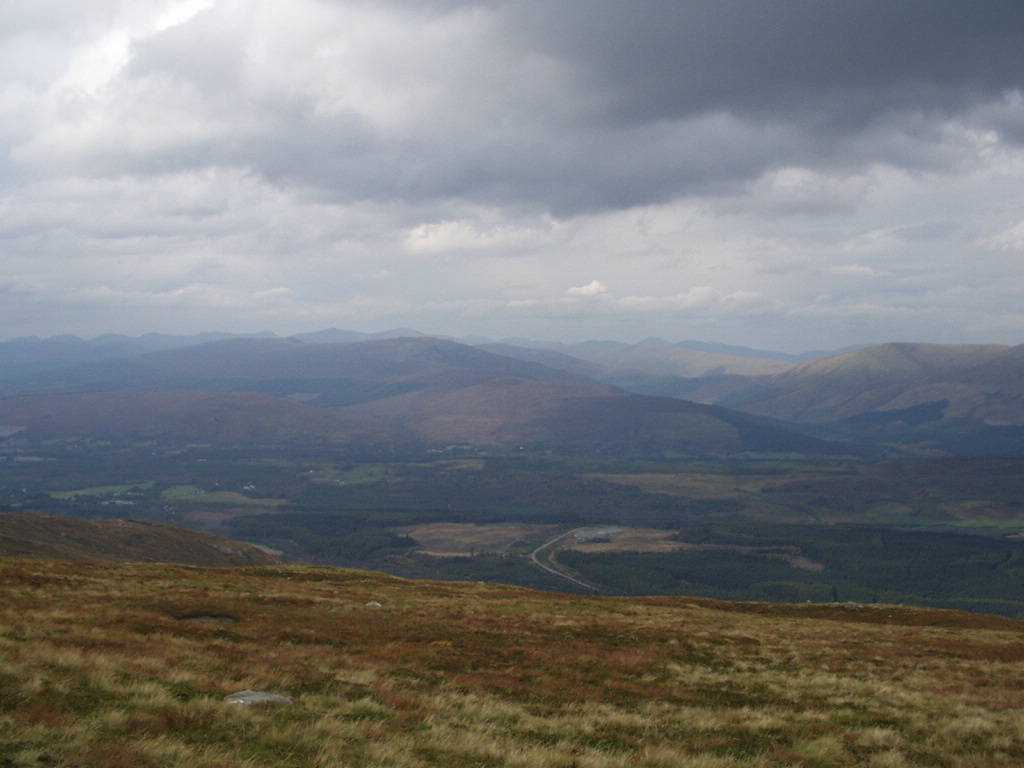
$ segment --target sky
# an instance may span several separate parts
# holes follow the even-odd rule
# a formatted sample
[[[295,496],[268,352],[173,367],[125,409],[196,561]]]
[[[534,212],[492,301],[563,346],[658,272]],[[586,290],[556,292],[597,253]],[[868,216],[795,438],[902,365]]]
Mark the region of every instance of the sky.
[[[282,335],[332,328],[372,332],[407,326],[428,334],[578,341],[703,340],[793,352],[895,341],[1024,344],[1024,2],[981,0],[670,0],[366,0],[0,0],[0,341],[25,336],[272,331]]]

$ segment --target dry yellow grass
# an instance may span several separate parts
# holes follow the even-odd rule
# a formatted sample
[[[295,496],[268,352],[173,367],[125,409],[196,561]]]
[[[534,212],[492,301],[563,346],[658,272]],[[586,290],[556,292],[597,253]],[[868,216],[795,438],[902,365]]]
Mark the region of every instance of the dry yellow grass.
[[[619,599],[549,594],[493,585],[418,582],[340,569],[290,567],[220,570],[147,565],[125,566],[0,559],[0,765],[95,768],[341,766],[580,768],[720,768],[792,766],[1020,766],[1024,760],[1024,622],[959,613],[889,607],[799,606],[718,603],[688,598]],[[295,706],[246,708],[222,703],[225,694],[250,687],[292,696]]]
[[[665,552],[676,551],[687,548],[686,543],[670,539],[676,533],[670,530],[628,528],[624,529],[613,529],[594,538],[568,537],[565,541],[563,548],[589,552],[631,551],[636,552]]]
[[[397,527],[393,529],[396,533],[410,536],[420,543],[422,553],[440,556],[464,556],[483,553],[505,553],[515,544],[525,541],[541,541],[556,530],[556,526],[512,523],[495,524],[443,523],[431,523],[418,525]]]

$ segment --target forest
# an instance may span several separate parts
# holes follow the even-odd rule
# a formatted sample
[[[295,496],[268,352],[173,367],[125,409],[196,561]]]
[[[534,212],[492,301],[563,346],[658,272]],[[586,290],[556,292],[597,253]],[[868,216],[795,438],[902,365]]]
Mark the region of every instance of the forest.
[[[443,523],[484,525],[529,524],[552,535],[590,525],[662,530],[682,548],[672,551],[584,551],[560,545],[551,554],[553,564],[605,594],[686,594],[738,600],[900,603],[959,608],[1012,616],[1024,615],[1024,599],[1017,598],[1024,567],[1022,462],[1008,459],[803,460],[779,458],[719,461],[574,458],[454,447],[444,450],[407,447],[400,452],[249,447],[173,446],[52,441],[30,444],[7,437],[0,459],[0,510],[45,512],[81,518],[133,517],[210,530],[270,548],[289,561],[361,567],[412,577],[501,582],[561,591],[588,591],[535,566],[526,556],[541,540],[523,541],[503,551],[479,551],[459,556],[427,555],[407,527]]]

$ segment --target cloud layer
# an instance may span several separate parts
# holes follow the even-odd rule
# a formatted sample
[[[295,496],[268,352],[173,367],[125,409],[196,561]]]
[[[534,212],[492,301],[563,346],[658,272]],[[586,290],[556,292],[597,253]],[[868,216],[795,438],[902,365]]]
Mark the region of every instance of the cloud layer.
[[[1020,343],[1024,314],[1021,257],[1024,240],[1024,7],[1014,2],[821,3],[814,0],[678,2],[347,2],[340,0],[87,0],[72,7],[41,1],[0,8],[0,293],[7,308],[0,335],[210,330],[299,332],[335,325],[367,331],[410,324],[426,332],[575,339],[697,338],[792,350],[899,339]]]

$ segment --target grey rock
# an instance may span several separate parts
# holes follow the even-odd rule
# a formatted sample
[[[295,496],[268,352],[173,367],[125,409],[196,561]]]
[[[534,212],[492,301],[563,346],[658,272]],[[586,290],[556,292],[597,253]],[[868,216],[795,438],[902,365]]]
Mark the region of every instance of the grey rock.
[[[292,705],[292,700],[286,696],[280,694],[264,691],[259,691],[250,689],[228,695],[224,698],[225,703],[247,706],[262,704]]]

